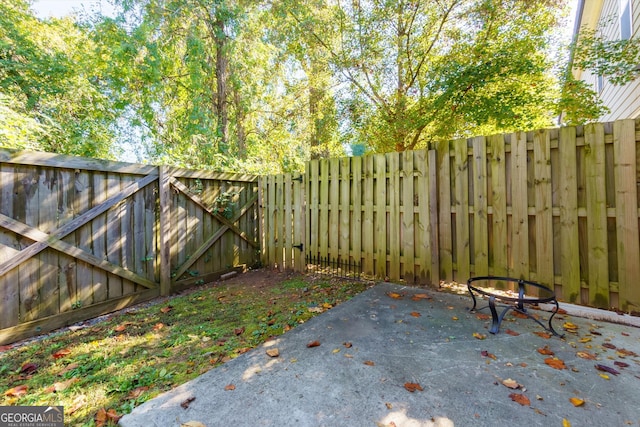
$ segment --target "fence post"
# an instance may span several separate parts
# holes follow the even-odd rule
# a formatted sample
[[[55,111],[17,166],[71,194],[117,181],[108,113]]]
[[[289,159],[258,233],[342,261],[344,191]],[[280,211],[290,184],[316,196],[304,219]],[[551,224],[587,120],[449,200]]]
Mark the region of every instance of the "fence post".
[[[163,165],[159,167],[159,201],[160,213],[159,217],[160,227],[159,240],[160,262],[160,294],[163,296],[169,295],[171,290],[170,244],[170,201],[169,197],[170,189],[168,166]]]

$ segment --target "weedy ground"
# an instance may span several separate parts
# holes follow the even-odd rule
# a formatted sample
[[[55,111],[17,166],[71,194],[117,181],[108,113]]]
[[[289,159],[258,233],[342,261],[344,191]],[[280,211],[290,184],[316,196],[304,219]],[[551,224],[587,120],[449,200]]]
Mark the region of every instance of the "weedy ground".
[[[160,299],[108,316],[103,319],[25,342],[3,347],[0,353],[0,405],[63,405],[65,412],[65,425],[87,427],[113,425],[121,415],[128,413],[135,407],[161,393],[184,383],[264,342],[270,338],[281,334],[365,290],[371,283],[319,278],[281,273],[269,270],[257,270],[236,277],[230,280],[202,286],[179,295]]]

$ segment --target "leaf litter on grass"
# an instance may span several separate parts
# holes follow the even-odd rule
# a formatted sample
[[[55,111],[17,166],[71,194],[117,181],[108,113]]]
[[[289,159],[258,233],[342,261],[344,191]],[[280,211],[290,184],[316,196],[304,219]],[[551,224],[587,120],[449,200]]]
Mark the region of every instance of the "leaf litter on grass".
[[[0,405],[64,405],[65,419],[69,425],[96,426],[113,424],[119,417],[149,399],[196,377],[216,366],[230,360],[273,337],[281,334],[317,315],[306,308],[317,306],[327,310],[365,290],[371,284],[364,282],[350,282],[336,279],[318,280],[299,275],[260,270],[241,275],[227,281],[198,287],[169,298],[163,298],[102,317],[100,321],[88,321],[78,326],[25,342],[4,346],[0,358]]]

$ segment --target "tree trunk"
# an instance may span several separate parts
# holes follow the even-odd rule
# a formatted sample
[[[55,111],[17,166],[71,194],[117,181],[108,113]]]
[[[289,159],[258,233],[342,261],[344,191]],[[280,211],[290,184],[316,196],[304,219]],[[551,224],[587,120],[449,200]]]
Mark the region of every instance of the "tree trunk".
[[[228,68],[229,64],[228,56],[228,40],[225,31],[225,23],[218,13],[216,13],[215,26],[216,64],[216,80],[217,84],[216,105],[218,116],[218,120],[217,129],[220,140],[218,151],[223,154],[228,154],[228,111],[227,107],[228,87],[229,72]]]

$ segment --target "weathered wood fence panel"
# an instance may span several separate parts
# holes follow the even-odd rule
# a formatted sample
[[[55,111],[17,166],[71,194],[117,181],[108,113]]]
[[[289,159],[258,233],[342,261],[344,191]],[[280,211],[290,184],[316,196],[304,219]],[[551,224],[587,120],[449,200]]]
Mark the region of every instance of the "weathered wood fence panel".
[[[44,153],[29,153],[0,148],[0,344],[13,341],[124,307],[130,304],[209,280],[235,267],[255,263],[259,247],[257,177],[237,174],[221,174],[87,159]]]
[[[436,285],[441,279],[464,282],[471,276],[490,274],[526,278],[554,287],[561,300],[596,307],[640,311],[640,250],[638,190],[640,167],[640,121],[624,121],[440,142],[431,150],[312,161],[307,164],[304,187],[279,186],[275,177],[262,178],[265,229],[263,263],[274,266],[274,256],[282,250],[273,243],[279,239],[304,243],[304,251],[292,251],[293,261],[278,263],[278,267],[304,270],[304,265],[295,261],[311,255],[361,264],[364,274],[380,279],[403,280],[409,283]],[[285,226],[291,215],[285,215],[285,225],[270,219],[278,211],[297,212],[306,216],[306,233],[300,234]],[[271,197],[272,186],[294,195],[288,199]],[[278,203],[299,200],[289,207]]]

